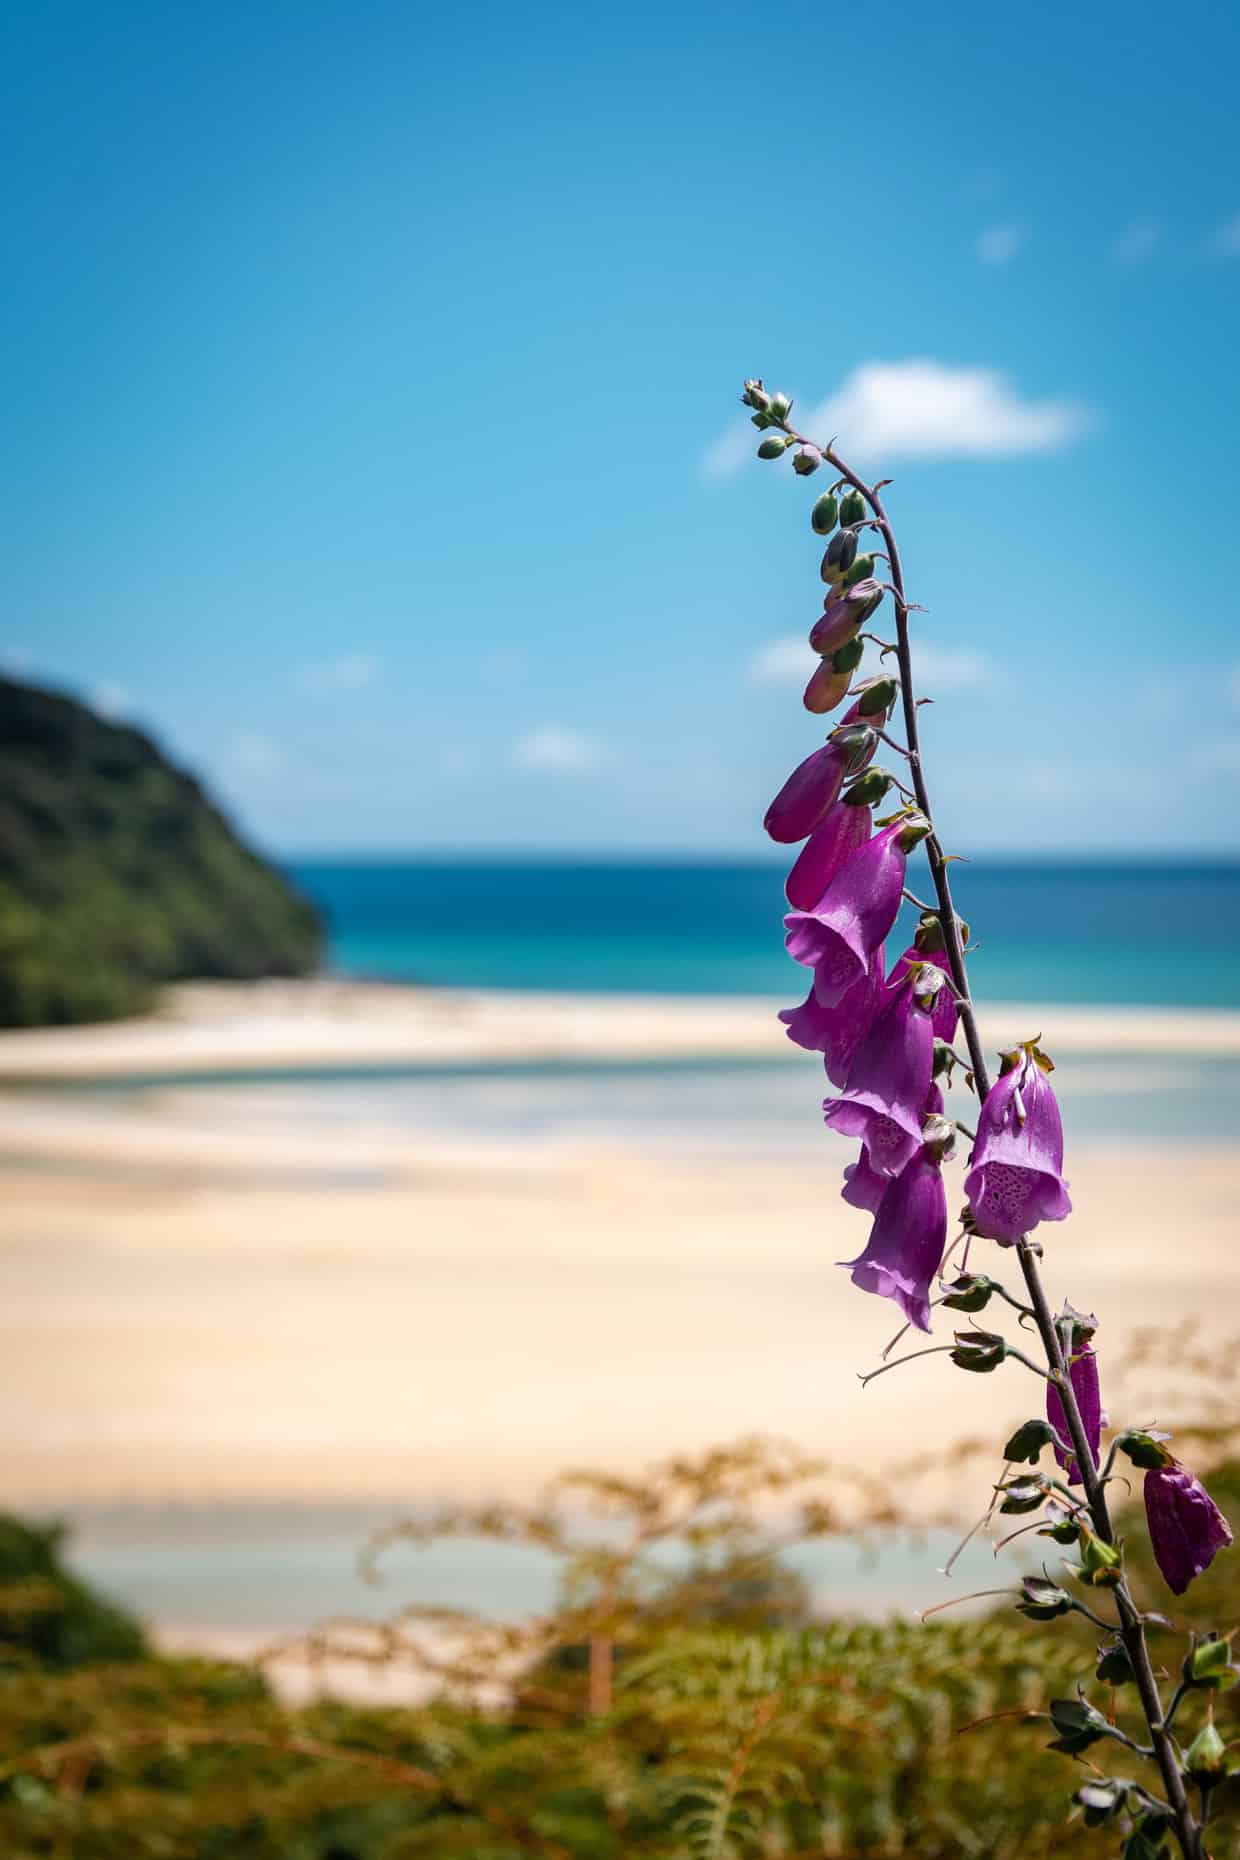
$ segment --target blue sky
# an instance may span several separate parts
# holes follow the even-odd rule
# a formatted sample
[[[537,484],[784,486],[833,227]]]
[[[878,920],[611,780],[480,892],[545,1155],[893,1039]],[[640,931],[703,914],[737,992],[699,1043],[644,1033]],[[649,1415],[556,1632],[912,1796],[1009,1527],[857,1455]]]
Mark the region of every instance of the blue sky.
[[[1183,30],[1152,6],[888,6],[875,15],[778,4],[425,9],[412,5],[70,6],[10,7],[3,50],[9,284],[0,303],[7,423],[4,662],[142,723],[210,782],[263,844],[277,851],[511,847],[757,851],[769,793],[823,732],[801,709],[797,648],[820,603],[807,509],[818,487],[738,450],[736,393],[746,373],[788,388],[870,466],[887,468],[923,649],[931,771],[943,831],[962,849],[1240,849],[1240,643],[1236,636],[1240,283],[1239,13],[1203,7]]]

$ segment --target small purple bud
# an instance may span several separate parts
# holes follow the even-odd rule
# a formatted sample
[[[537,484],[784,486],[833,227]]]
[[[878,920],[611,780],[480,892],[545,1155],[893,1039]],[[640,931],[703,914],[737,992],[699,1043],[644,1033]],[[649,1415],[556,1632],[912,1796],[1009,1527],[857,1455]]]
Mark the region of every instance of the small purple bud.
[[[868,619],[882,601],[883,591],[876,582],[862,581],[844,591],[833,591],[828,598],[822,614],[811,630],[809,637],[811,648],[825,655],[838,648]]]
[[[1075,1326],[1069,1348],[1069,1376],[1094,1461],[1097,1466],[1102,1426],[1105,1418],[1102,1410],[1097,1359],[1091,1341],[1095,1324],[1089,1319],[1089,1327]],[[1048,1382],[1046,1396],[1047,1419],[1064,1441],[1071,1440],[1060,1394],[1053,1383]],[[1056,1446],[1055,1457],[1071,1485],[1081,1483],[1076,1457],[1062,1452]]]
[[[794,843],[809,836],[838,797],[845,777],[872,757],[878,738],[860,719],[854,705],[827,743],[810,755],[793,772],[768,808],[764,821],[765,831],[777,843]],[[865,740],[851,735],[839,735],[854,725],[864,732]]]
[[[826,714],[837,707],[848,693],[854,667],[846,665],[843,669],[837,669],[831,658],[823,658],[811,675],[803,694],[803,707],[813,714]]]
[[[1042,1221],[1065,1219],[1072,1209],[1062,1172],[1063,1136],[1058,1106],[1037,1047],[1032,1043],[1008,1056],[1011,1063],[991,1087],[978,1118],[978,1132],[965,1185],[976,1233],[1005,1245],[1013,1245]]]
[[[793,458],[793,470],[799,475],[808,476],[815,472],[822,463],[822,455],[818,448],[812,445],[806,445],[801,448]]]
[[[820,567],[821,579],[830,585],[838,583],[852,567],[857,557],[857,538],[853,531],[841,528],[832,537],[824,554]]]
[[[1150,1539],[1156,1563],[1170,1589],[1177,1595],[1183,1594],[1192,1580],[1207,1568],[1217,1552],[1233,1543],[1230,1526],[1199,1480],[1178,1462],[1170,1459],[1168,1464],[1147,1471],[1144,1482],[1144,1496]]]

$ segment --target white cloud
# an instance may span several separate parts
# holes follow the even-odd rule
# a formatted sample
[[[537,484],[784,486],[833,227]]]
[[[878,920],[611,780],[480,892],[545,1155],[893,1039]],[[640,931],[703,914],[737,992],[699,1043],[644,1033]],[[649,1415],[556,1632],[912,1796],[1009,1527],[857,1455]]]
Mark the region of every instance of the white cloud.
[[[1153,255],[1161,239],[1162,230],[1158,222],[1147,218],[1138,218],[1130,222],[1114,243],[1111,250],[1111,257],[1119,264],[1133,266],[1147,262]]]
[[[1003,266],[1011,262],[1026,243],[1028,236],[1027,229],[1017,223],[1007,223],[989,227],[980,233],[976,242],[976,253],[980,262],[989,266]]]
[[[544,725],[526,734],[514,744],[513,759],[516,766],[527,769],[561,771],[581,771],[595,766],[602,758],[602,747],[592,738],[574,729],[556,725]]]
[[[1240,706],[1240,663],[1232,666],[1228,678],[1228,687],[1231,700],[1233,704]]]
[[[130,694],[123,686],[106,680],[91,690],[87,700],[91,708],[99,715],[109,720],[116,720],[128,710],[130,705]]]
[[[244,775],[262,779],[277,774],[284,764],[285,757],[279,746],[268,737],[254,732],[243,732],[236,737],[230,747],[230,759],[238,771]]]
[[[877,459],[884,465],[899,458],[992,457],[1052,451],[1067,445],[1087,428],[1091,415],[1081,403],[1066,399],[1024,401],[1000,371],[984,367],[955,367],[928,358],[894,362],[868,362],[855,369],[833,396],[797,419],[801,429],[825,442],[837,435],[842,453],[849,458]],[[702,466],[709,477],[730,476],[748,459],[755,436],[753,427],[738,426],[722,435],[706,452]]]
[[[1219,256],[1233,258],[1240,257],[1240,213],[1237,213],[1221,224],[1216,230],[1212,243],[1214,252]]]
[[[994,680],[996,668],[993,661],[985,654],[969,648],[956,648],[941,646],[918,635],[912,641],[912,656],[917,693],[933,696],[939,693],[975,688]]]
[[[759,683],[805,683],[814,667],[815,659],[803,636],[785,636],[770,642],[757,650],[749,661],[748,675],[752,681]]]
[[[357,690],[369,685],[380,670],[381,662],[375,655],[364,653],[350,653],[332,659],[313,662],[303,667],[300,676],[302,688],[317,694]]]
[[[9,647],[0,649],[0,670],[15,677],[20,677],[29,671],[33,664],[34,655],[30,649],[23,647]]]

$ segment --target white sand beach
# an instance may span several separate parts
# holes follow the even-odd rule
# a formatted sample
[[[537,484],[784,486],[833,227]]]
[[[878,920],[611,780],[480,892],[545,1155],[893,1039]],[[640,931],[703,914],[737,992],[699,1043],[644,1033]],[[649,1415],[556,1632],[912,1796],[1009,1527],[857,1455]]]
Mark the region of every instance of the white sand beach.
[[[767,1002],[456,995],[321,983],[180,991],[152,1022],[0,1037],[5,1212],[0,1260],[0,1463],[10,1504],[48,1506],[102,1499],[309,1498],[526,1491],[569,1461],[633,1466],[659,1453],[765,1429],[856,1460],[901,1452],[914,1406],[939,1440],[1022,1413],[1037,1396],[1019,1372],[979,1382],[934,1358],[861,1389],[857,1379],[897,1328],[891,1307],[856,1293],[834,1263],[861,1250],[866,1220],[837,1197],[845,1147],[817,1127],[814,1062],[782,1040]],[[375,1112],[335,1123],[287,1083],[56,1094],[34,1082],[137,1070],[153,1078],[190,1071],[554,1056],[783,1058],[805,1067],[805,1142],[781,1152],[759,1130],[751,1143],[697,1150],[596,1121],[575,1131],[435,1129],[384,1111],[383,1083],[371,1083]],[[1136,1328],[1204,1312],[1216,1335],[1234,1326],[1240,1280],[1235,1221],[1240,1160],[1226,1145],[1166,1147],[1135,1124],[1100,1143],[1068,1139],[1075,1217],[1045,1234],[1051,1294],[1099,1311],[1101,1347],[1117,1353]],[[1240,1016],[1060,1010],[1038,1021],[1060,1062],[1074,1050],[1215,1057],[1240,1050]],[[726,1086],[741,1112],[773,1075],[739,1072]],[[1039,1031],[1019,1009],[989,1012],[990,1030]]]

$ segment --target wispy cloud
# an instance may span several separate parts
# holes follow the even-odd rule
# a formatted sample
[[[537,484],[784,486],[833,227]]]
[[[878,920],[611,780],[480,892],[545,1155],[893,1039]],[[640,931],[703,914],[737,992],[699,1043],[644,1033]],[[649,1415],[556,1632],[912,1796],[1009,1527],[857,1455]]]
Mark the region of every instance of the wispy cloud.
[[[932,696],[938,693],[970,689],[993,682],[997,675],[996,663],[986,654],[973,649],[943,646],[918,637],[913,640],[912,653],[918,691]]]
[[[513,762],[517,767],[531,770],[580,771],[596,766],[603,756],[602,747],[596,740],[577,730],[559,725],[546,725],[535,729],[518,739],[513,748]]]
[[[1014,222],[989,226],[978,235],[975,248],[977,257],[982,264],[995,267],[1007,265],[1014,259],[1028,241],[1028,229]]]
[[[1240,738],[1201,744],[1194,749],[1192,759],[1195,765],[1205,773],[1220,774],[1240,774]]]
[[[31,669],[34,661],[34,654],[29,648],[18,646],[0,648],[0,671],[14,677],[21,677]]]
[[[373,681],[381,667],[380,658],[368,653],[349,653],[330,659],[312,662],[301,668],[299,681],[303,689],[318,694],[362,689]]]
[[[786,684],[807,681],[814,667],[815,659],[804,636],[785,636],[768,643],[754,653],[748,664],[748,676],[754,682],[764,684]]]
[[[1089,427],[1091,416],[1084,404],[1068,399],[1025,401],[1000,371],[983,367],[953,367],[927,358],[895,362],[869,362],[855,369],[835,395],[797,419],[802,431],[827,439],[837,435],[845,456],[890,462],[899,458],[988,457],[1054,451],[1070,443]],[[753,426],[737,425],[714,442],[702,459],[708,477],[733,475],[757,449]]]
[[[1212,248],[1216,255],[1228,258],[1240,258],[1240,213],[1236,213],[1224,222],[1216,229],[1212,242]]]
[[[1162,228],[1156,220],[1139,217],[1128,224],[1114,242],[1111,249],[1111,257],[1115,262],[1125,266],[1135,266],[1148,262],[1153,256],[1161,241]]]
[[[278,744],[268,737],[256,732],[241,732],[230,745],[229,760],[241,775],[263,779],[273,776],[281,770],[285,763],[285,756]]]

